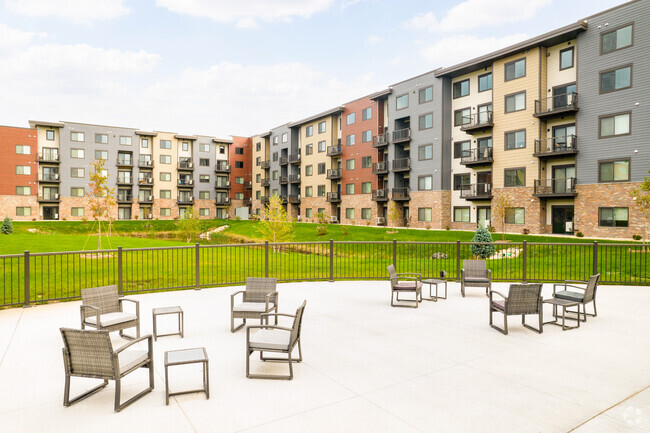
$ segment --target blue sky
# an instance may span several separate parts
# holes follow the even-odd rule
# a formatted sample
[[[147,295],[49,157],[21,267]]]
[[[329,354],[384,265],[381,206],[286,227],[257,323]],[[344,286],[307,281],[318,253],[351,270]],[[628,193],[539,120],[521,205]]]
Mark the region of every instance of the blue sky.
[[[0,0],[0,124],[26,127],[28,119],[65,120],[219,136],[252,135],[293,120],[297,120],[383,88],[391,84],[441,66],[449,66],[570,23],[623,2],[619,0],[471,0],[459,1],[319,0]]]

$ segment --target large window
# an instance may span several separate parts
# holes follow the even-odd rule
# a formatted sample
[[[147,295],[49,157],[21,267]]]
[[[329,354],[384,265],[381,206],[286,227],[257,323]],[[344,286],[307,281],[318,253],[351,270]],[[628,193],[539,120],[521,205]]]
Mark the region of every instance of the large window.
[[[210,150],[210,144],[206,143],[200,143],[199,146],[199,151],[205,153],[209,152]]]
[[[160,148],[163,149],[171,149],[171,140],[160,140]]]
[[[505,133],[505,149],[508,150],[517,149],[526,147],[526,130],[521,130],[519,131],[514,131]]]
[[[354,219],[355,217],[355,209],[353,208],[346,208],[345,212],[346,216],[346,219]]]
[[[305,128],[306,133],[306,137],[310,137],[313,136],[313,125],[310,125]]]
[[[237,168],[244,168],[244,161],[235,161],[234,165],[236,169]]]
[[[398,96],[396,99],[396,109],[403,109],[408,107],[409,105],[408,94],[403,94],[405,95]]]
[[[419,116],[419,128],[420,130],[431,129],[433,126],[433,113],[430,113]]]
[[[72,207],[71,210],[71,216],[83,217],[84,215],[84,208],[82,207]]]
[[[356,116],[355,113],[351,113],[346,116],[346,125],[350,125],[355,123]]]
[[[29,155],[31,151],[30,146],[28,145],[16,145],[15,148],[16,154],[20,154]]]
[[[326,121],[322,121],[318,123],[318,133],[325,133],[326,131]]]
[[[622,113],[618,114],[605,116],[599,118],[599,137],[602,138],[614,136],[629,135],[631,128],[631,113]]]
[[[574,47],[569,47],[571,48],[564,49],[560,51],[559,56],[560,57],[559,66],[560,70],[568,69],[574,67]]]
[[[525,110],[526,106],[526,91],[505,96],[505,112],[507,113]]]
[[[160,198],[163,199],[170,199],[171,197],[171,190],[160,190]]]
[[[70,151],[71,158],[80,159],[86,158],[85,157],[85,149],[81,149],[71,148]]]
[[[17,175],[31,175],[31,166],[26,166],[18,165],[15,167],[15,171]]]
[[[630,160],[616,160],[614,161],[605,161],[599,162],[599,182],[626,182],[630,180],[630,173],[629,168]]]
[[[160,155],[160,163],[163,164],[171,164],[171,155]]]
[[[85,177],[85,169],[83,168],[71,168],[71,174],[70,176],[74,178],[81,178]]]
[[[461,142],[455,142],[454,145],[454,158],[460,158],[465,156],[469,156],[471,143],[470,141],[463,141]]]
[[[107,160],[108,158],[108,151],[106,150],[95,150],[95,159],[98,160]]]
[[[418,177],[418,190],[422,191],[425,190],[432,190],[432,178],[431,174],[426,176],[422,176]]]
[[[355,168],[355,159],[350,159],[346,160],[346,170],[354,170]]]
[[[242,147],[235,147],[235,154],[242,155],[244,154],[244,148]]]
[[[626,66],[611,70],[605,71],[600,73],[600,93],[606,93],[628,88],[632,86],[632,65]]]
[[[108,135],[106,134],[95,134],[95,143],[102,144],[107,144],[108,142]]]
[[[370,106],[369,108],[363,109],[362,112],[362,119],[363,121],[368,120],[372,118],[372,109]]]
[[[16,216],[31,216],[31,207],[16,207]],[[71,208],[74,209],[76,208]]]
[[[126,136],[120,136],[119,141],[120,139],[120,145],[128,145],[128,146],[132,145],[132,137]]]
[[[505,81],[508,81],[522,77],[526,75],[526,58],[513,61],[505,64]]]
[[[471,122],[471,118],[470,113],[471,113],[470,108],[464,108],[466,109],[455,110],[454,113],[454,126],[461,126],[465,124],[467,124]]]
[[[492,89],[492,74],[491,72],[479,76],[478,78],[478,82],[479,92],[487,91]]]
[[[453,178],[453,186],[454,190],[462,190],[466,188],[470,183],[470,174],[468,173],[465,173],[461,174],[455,174]]]
[[[210,192],[208,191],[199,191],[199,199],[209,199],[210,197]]]
[[[419,146],[418,150],[418,154],[419,160],[427,160],[432,159],[432,144],[429,144],[425,145]]]
[[[468,207],[454,207],[454,222],[470,222],[470,208]]]
[[[628,208],[622,207],[599,207],[599,226],[608,227],[628,227],[629,221],[629,213]]]
[[[366,194],[370,194],[371,192],[371,182],[363,182],[362,184],[362,188],[361,193]]]
[[[601,35],[601,55],[631,46],[633,42],[633,25],[630,24],[623,27],[606,32]]]
[[[171,216],[171,209],[169,208],[160,208],[160,216],[162,217],[167,216]]]
[[[84,142],[85,140],[85,136],[84,132],[71,132],[70,140],[74,142]]]
[[[362,131],[362,143],[372,142],[372,130]]]
[[[85,191],[83,187],[71,187],[71,197],[82,197],[85,195]]]
[[[370,156],[364,156],[366,157],[362,157],[362,168],[370,168],[371,166],[372,157]]]
[[[508,208],[506,211],[506,224],[525,224],[525,208]]]
[[[453,97],[454,99],[465,96],[469,95],[469,79],[466,79],[461,81],[453,83]]]
[[[347,184],[346,185],[346,194],[350,195],[355,194],[355,184],[353,183],[349,183]]]
[[[512,187],[525,186],[525,168],[516,168],[514,169],[508,169],[504,170],[504,187]]]
[[[418,221],[423,222],[430,222],[432,218],[432,212],[431,208],[418,208]]]
[[[346,145],[349,146],[355,145],[355,134],[351,134],[346,136]]]
[[[371,208],[362,208],[361,211],[361,218],[364,220],[370,220],[371,218]]]
[[[433,97],[433,90],[432,86],[430,86],[419,90],[419,102],[420,104],[432,101]]]
[[[171,173],[169,172],[160,172],[159,177],[160,181],[171,181]]]
[[[31,195],[31,187],[29,186],[16,186],[16,195]],[[83,188],[81,188],[82,190],[83,192]]]

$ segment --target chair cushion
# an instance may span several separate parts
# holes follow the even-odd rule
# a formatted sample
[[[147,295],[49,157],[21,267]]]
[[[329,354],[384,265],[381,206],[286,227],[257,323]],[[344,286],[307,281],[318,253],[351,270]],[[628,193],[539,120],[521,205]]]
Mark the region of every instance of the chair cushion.
[[[116,312],[112,313],[100,314],[100,323],[101,327],[106,327],[121,323],[137,320],[137,316],[133,314],[120,312]],[[86,317],[85,322],[96,326],[96,316],[92,315],[94,316]]]
[[[492,302],[493,307],[502,311],[505,311],[505,301],[503,300],[496,300]]]
[[[557,298],[571,301],[582,302],[584,299],[584,294],[582,293],[565,290],[556,293],[555,296]]]
[[[410,290],[421,289],[422,285],[422,282],[418,281],[414,281],[410,282],[406,281],[401,281],[403,282],[399,282],[392,288],[395,290]]]
[[[490,281],[490,279],[489,278],[481,277],[465,277],[464,280],[466,282],[485,283],[489,283]]]
[[[118,358],[119,360],[120,372],[124,372],[144,362],[148,359],[148,351],[144,350],[131,350],[127,349],[119,353]]]
[[[255,332],[251,332],[249,344],[251,348],[262,349],[275,349],[280,350],[284,349],[288,350],[291,334],[289,331],[269,329],[260,329]]]
[[[232,311],[239,312],[259,312],[261,313],[266,312],[266,303],[250,302],[244,302],[234,306]],[[272,307],[272,302],[268,304]]]

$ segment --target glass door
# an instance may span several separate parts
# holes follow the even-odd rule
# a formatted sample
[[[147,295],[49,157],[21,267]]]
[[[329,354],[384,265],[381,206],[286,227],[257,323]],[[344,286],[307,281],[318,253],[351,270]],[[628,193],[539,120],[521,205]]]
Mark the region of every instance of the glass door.
[[[564,194],[573,192],[573,187],[572,183],[575,176],[575,166],[571,165],[572,166],[561,166],[553,167],[553,193],[558,194]]]
[[[559,109],[566,108],[573,105],[573,95],[576,91],[576,84],[571,84],[569,85],[561,86],[553,88],[553,109]]]
[[[553,128],[554,151],[562,151],[569,150],[573,148],[573,142],[575,134],[575,125],[568,125],[558,126]]]
[[[491,222],[491,209],[488,205],[488,207],[477,207],[477,218],[478,226],[483,228],[487,228],[490,226]]]

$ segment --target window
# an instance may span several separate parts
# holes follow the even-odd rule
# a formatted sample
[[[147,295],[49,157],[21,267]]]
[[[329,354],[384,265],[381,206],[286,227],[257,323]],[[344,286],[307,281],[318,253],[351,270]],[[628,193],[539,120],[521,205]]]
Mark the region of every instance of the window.
[[[504,170],[504,187],[510,187],[525,186],[526,182],[525,181],[525,168],[517,168],[515,169],[508,169]]]
[[[312,176],[313,174],[313,165],[309,165],[305,167],[305,175],[308,176]]]
[[[244,154],[244,148],[242,147],[235,147],[235,154],[242,155]]]
[[[82,197],[85,195],[85,191],[83,187],[72,187],[71,190],[71,197]]]
[[[171,149],[171,140],[160,140],[160,148],[163,149]]]
[[[30,175],[31,173],[31,167],[29,166],[23,166],[19,165],[17,166],[16,167],[16,174],[19,175]]]
[[[489,90],[493,89],[492,88],[492,74],[491,72],[479,76],[478,79],[478,91],[481,92]]]
[[[287,143],[288,141],[288,132],[287,134],[286,132],[282,134],[282,143]]]
[[[424,115],[419,116],[419,128],[420,130],[431,129],[433,126],[433,114],[429,113]]]
[[[171,190],[160,190],[160,198],[163,199],[170,199],[171,197]]]
[[[506,150],[517,149],[526,147],[526,130],[522,130],[518,131],[509,132],[505,133],[505,146]]]
[[[368,107],[370,108],[367,108],[362,110],[362,119],[363,121],[368,120],[372,118],[372,108]]]
[[[161,172],[160,175],[160,181],[171,181],[171,173],[167,172]]]
[[[631,87],[632,83],[632,65],[616,69],[602,72],[600,74],[600,93],[607,93]]]
[[[623,27],[601,34],[601,54],[606,54],[632,45],[633,41],[633,25],[630,24]]]
[[[350,195],[355,194],[355,184],[351,183],[347,184],[346,185],[346,194]]]
[[[234,194],[234,198],[237,200],[243,200],[244,198],[244,193],[242,192],[237,192]]]
[[[427,160],[432,159],[432,144],[429,144],[425,145],[419,146],[418,151],[418,156],[419,160]]]
[[[631,113],[623,113],[621,114],[611,115],[599,118],[599,138],[611,137],[612,136],[626,135],[630,134],[631,124]]]
[[[171,164],[171,155],[160,155],[160,163],[163,164]]]
[[[149,139],[147,138],[142,138],[141,141],[141,147],[144,148],[148,148],[149,146]]]
[[[560,58],[560,70],[568,69],[574,67],[574,46],[566,49],[561,50],[559,54]]]
[[[371,192],[371,182],[363,182],[362,185],[361,193],[364,194],[370,194]]]
[[[505,113],[515,112],[518,111],[525,110],[526,106],[526,91],[517,93],[505,96]]]
[[[279,157],[279,153],[278,152],[274,152],[272,155],[272,160],[274,161],[278,161]]]
[[[278,171],[276,170],[275,169],[272,173],[272,180],[278,180]]]
[[[199,211],[199,216],[208,216],[210,215],[209,208],[200,208]]]
[[[256,151],[259,151],[257,152],[261,151],[261,142],[257,142],[256,145]]]
[[[95,134],[95,143],[103,144],[107,144],[108,142],[108,135],[106,134]]]
[[[307,146],[306,144],[305,154],[308,155],[312,155],[313,153],[313,144],[308,144]]]
[[[108,158],[108,151],[106,150],[95,150],[95,159],[98,160],[107,160]]]
[[[319,141],[318,144],[318,152],[321,153],[326,151],[326,142],[324,141]]]
[[[629,212],[628,208],[622,207],[611,208],[599,207],[599,226],[610,227],[628,227],[629,221]]]
[[[311,208],[306,208],[305,211],[305,217],[310,218],[312,217],[313,213],[313,209]]]
[[[511,62],[505,64],[505,81],[508,81],[523,77],[526,75],[526,67],[525,58]]]
[[[16,207],[16,216],[31,216],[31,207]]]
[[[221,145],[220,147],[219,145],[219,153],[221,154],[225,154],[225,146]]]
[[[202,183],[209,183],[210,181],[210,175],[199,175],[199,182]]]
[[[16,152],[16,154],[20,154],[29,155],[31,151],[29,145],[17,145],[15,146]]]
[[[171,216],[171,209],[169,208],[160,208],[160,216]]]
[[[630,172],[629,170],[630,160],[618,160],[616,161],[609,161],[599,162],[599,182],[625,182],[630,180]]]
[[[419,102],[420,104],[432,101],[433,95],[433,90],[432,86],[430,86],[419,90]]]
[[[207,167],[211,166],[210,165],[210,159],[208,158],[200,158],[199,161],[200,166]]]
[[[349,146],[355,145],[355,134],[351,134],[346,136],[346,145]]]
[[[256,183],[260,183],[261,181],[261,174],[257,173],[259,174],[256,174]]]
[[[408,94],[403,94],[405,95],[398,96],[396,99],[396,108],[397,110],[407,108],[409,105]]]
[[[256,166],[259,166],[257,167],[261,166],[261,157],[257,157],[256,160]]]
[[[432,190],[432,178],[431,174],[426,176],[422,176],[418,177],[418,190],[422,191],[427,190]]]
[[[273,145],[278,145],[279,143],[279,136],[274,136],[273,139]]]
[[[242,161],[235,161],[235,168],[244,168],[244,162]]]
[[[85,169],[83,168],[71,168],[71,177],[76,178],[81,178],[85,177]]]
[[[466,186],[470,184],[470,176],[469,172],[464,174],[455,174],[453,180],[454,185],[453,186],[454,190],[463,190]]]
[[[311,186],[306,186],[305,189],[305,196],[308,197],[312,197],[313,195],[313,187]]]
[[[418,221],[423,222],[431,222],[432,212],[431,208],[418,208]]]
[[[46,130],[46,140],[53,141],[55,140],[55,131],[53,130]],[[31,208],[30,209],[31,211]]]
[[[454,158],[460,158],[465,156],[469,156],[470,152],[470,145],[471,145],[470,141],[464,141],[462,142],[455,142],[454,145]]]
[[[346,208],[345,213],[346,215],[346,219],[354,219],[355,217],[355,209],[353,208]]]
[[[84,215],[84,211],[85,211],[83,207],[72,207],[71,210],[71,216],[79,217],[83,217]]]
[[[371,208],[362,208],[361,211],[361,219],[366,220],[370,220],[371,218]]]
[[[71,158],[81,159],[85,158],[85,149],[78,149],[72,148],[70,152]]]
[[[469,79],[466,79],[461,81],[453,83],[453,97],[454,99],[462,97],[469,95]]]
[[[362,143],[367,143],[372,141],[372,132],[371,130],[367,130],[362,132]]]
[[[353,159],[349,159],[347,160],[346,161],[346,170],[354,170],[355,168],[355,160]]]
[[[243,184],[244,182],[244,178],[242,177],[235,177],[235,184]]]
[[[209,199],[210,197],[210,192],[208,191],[199,191],[199,199]]]
[[[120,139],[120,145],[126,145],[131,146],[132,144],[132,137],[126,136],[120,136],[119,141]]]
[[[27,186],[16,186],[16,195],[31,195],[31,187]],[[83,188],[81,188],[82,190],[83,192]]]
[[[346,116],[346,125],[350,125],[355,123],[355,113],[351,113]]]
[[[506,223],[511,224],[525,224],[525,208],[508,208],[506,211]]]
[[[370,168],[371,166],[372,157],[370,156],[365,156],[367,157],[362,157],[362,168]]]
[[[318,185],[318,191],[317,189],[318,195],[319,196],[325,196],[325,185]]]
[[[467,124],[471,122],[470,109],[471,108],[464,108],[466,109],[462,109],[454,111],[454,126],[463,126],[461,125]]]
[[[85,140],[85,133],[83,132],[71,132],[70,139],[71,141],[76,142],[84,142]]]
[[[260,200],[261,196],[261,191],[256,191],[256,199],[259,200]]]
[[[210,150],[210,145],[207,143],[200,143],[199,146],[199,151],[205,153],[209,152]]]
[[[182,151],[188,151],[189,149],[189,142],[185,141],[183,141],[182,144]]]
[[[313,125],[309,125],[308,127],[307,125],[305,132],[306,130],[306,137],[310,137],[313,136]]]
[[[317,173],[320,174],[318,175],[325,174],[326,168],[326,164],[324,163],[319,163],[317,167]]]
[[[325,133],[326,131],[326,121],[323,121],[318,123],[318,133]]]

